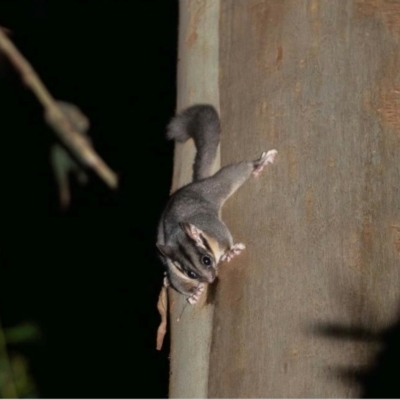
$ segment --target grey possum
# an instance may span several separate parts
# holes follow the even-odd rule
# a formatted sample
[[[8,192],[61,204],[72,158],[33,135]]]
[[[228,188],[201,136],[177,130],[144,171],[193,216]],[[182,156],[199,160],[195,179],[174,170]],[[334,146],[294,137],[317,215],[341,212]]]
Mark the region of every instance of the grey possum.
[[[221,219],[221,209],[226,200],[251,176],[258,176],[265,165],[274,162],[277,150],[264,151],[259,158],[253,161],[246,161],[230,164],[212,175],[212,168],[215,160],[220,139],[220,120],[217,112],[213,106],[205,104],[198,104],[190,107],[177,114],[167,126],[167,139],[184,142],[190,138],[194,140],[197,152],[193,167],[193,182],[177,190],[170,198],[163,212],[158,226],[157,245],[161,259],[166,268],[164,283],[187,297],[191,305],[198,301],[206,286],[215,280],[219,264],[224,261],[229,261],[246,247],[241,243],[234,243],[230,231]]]

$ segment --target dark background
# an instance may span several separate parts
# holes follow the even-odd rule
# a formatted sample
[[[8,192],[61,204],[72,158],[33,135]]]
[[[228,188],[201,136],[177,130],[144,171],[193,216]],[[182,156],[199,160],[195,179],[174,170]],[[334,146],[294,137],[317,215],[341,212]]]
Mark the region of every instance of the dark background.
[[[0,59],[0,183],[0,316],[4,329],[29,321],[39,327],[40,337],[22,344],[8,346],[9,354],[22,354],[29,362],[29,372],[36,386],[36,396],[44,397],[166,397],[168,392],[168,341],[160,353],[155,350],[156,332],[159,320],[156,304],[162,279],[162,268],[156,257],[155,244],[156,224],[170,189],[173,145],[164,140],[165,126],[175,110],[178,8],[176,0],[95,0],[91,1],[39,0],[21,1],[0,1],[0,24],[12,31],[11,39],[32,64],[54,97],[76,104],[90,118],[91,126],[89,133],[99,154],[120,177],[120,188],[113,193],[94,174],[85,188],[72,179],[72,204],[67,212],[60,212],[57,188],[49,162],[49,151],[56,137],[43,121],[43,109],[31,92],[22,83],[19,76],[4,59]]]

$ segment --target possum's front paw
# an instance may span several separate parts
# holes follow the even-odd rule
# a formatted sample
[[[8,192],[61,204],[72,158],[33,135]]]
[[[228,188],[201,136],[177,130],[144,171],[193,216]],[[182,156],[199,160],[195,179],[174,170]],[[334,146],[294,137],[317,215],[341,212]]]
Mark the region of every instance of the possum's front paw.
[[[236,243],[221,257],[221,261],[226,261],[228,262],[233,258],[238,255],[245,249],[245,245],[242,243]]]
[[[193,305],[198,301],[205,288],[205,285],[201,283],[196,289],[196,290],[192,296],[191,296],[187,299],[190,304]]]
[[[260,174],[263,169],[265,165],[273,163],[276,156],[278,152],[274,149],[267,152],[263,152],[261,156],[258,160],[254,161],[254,171],[251,173],[256,177]]]

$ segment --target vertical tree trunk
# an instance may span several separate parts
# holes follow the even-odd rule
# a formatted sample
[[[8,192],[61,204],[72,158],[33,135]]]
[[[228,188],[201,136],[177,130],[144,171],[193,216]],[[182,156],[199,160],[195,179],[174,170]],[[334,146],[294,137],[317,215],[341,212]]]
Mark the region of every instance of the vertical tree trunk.
[[[179,15],[178,82],[178,111],[195,103],[211,103],[219,110],[219,14],[220,2],[213,0],[188,1],[180,0]],[[169,289],[170,298],[171,340],[171,361],[170,398],[206,398],[208,394],[209,359],[212,329],[213,305],[201,302],[195,307],[189,306],[183,297]],[[190,182],[192,177],[192,166],[195,154],[195,148],[192,140],[183,145],[177,144],[175,150],[174,171],[172,191]],[[219,155],[215,168],[219,170]]]
[[[223,216],[235,239],[246,244],[248,248],[229,264],[221,266],[214,304],[186,308],[177,323],[184,301],[175,295],[172,311],[171,397],[360,397],[361,386],[349,377],[371,364],[377,348],[370,343],[346,339],[345,332],[380,331],[395,321],[399,304],[400,162],[399,140],[400,124],[400,2],[380,0],[350,0],[346,1],[316,0],[301,1],[285,0],[208,1],[181,0],[179,91],[179,108],[197,102],[220,103],[222,124],[221,165],[256,157],[263,151],[273,148],[279,151],[277,162],[258,178],[248,182],[225,206]],[[193,147],[187,146],[176,150],[174,188],[185,182],[177,178],[181,170],[190,171],[191,161],[185,154],[188,147],[193,155]],[[206,22],[214,21],[211,31]]]

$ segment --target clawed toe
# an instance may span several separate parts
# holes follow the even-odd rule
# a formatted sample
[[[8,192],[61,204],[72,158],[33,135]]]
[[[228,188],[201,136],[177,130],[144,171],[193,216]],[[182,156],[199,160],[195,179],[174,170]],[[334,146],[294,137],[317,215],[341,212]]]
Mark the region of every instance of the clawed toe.
[[[224,261],[230,262],[232,258],[240,254],[242,250],[246,249],[245,248],[245,245],[242,243],[236,243],[238,244],[234,244],[222,257],[221,260]]]
[[[273,163],[277,154],[277,150],[274,149],[267,152],[263,152],[260,158],[260,159],[255,162],[256,167],[253,172],[253,175],[256,177],[260,174],[263,169],[265,165]]]
[[[202,283],[196,290],[194,294],[187,299],[188,302],[192,305],[194,305],[199,299],[205,288],[205,287]]]

